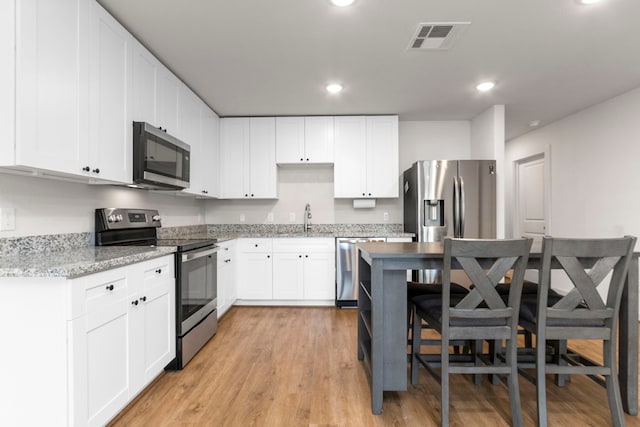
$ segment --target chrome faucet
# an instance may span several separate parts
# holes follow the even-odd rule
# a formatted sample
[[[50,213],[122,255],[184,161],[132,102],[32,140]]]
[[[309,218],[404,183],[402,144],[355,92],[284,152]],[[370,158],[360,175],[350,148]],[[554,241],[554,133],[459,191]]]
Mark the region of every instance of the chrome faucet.
[[[304,220],[304,232],[308,232],[311,228],[311,220],[312,216],[311,211],[310,204],[307,203],[305,207]]]

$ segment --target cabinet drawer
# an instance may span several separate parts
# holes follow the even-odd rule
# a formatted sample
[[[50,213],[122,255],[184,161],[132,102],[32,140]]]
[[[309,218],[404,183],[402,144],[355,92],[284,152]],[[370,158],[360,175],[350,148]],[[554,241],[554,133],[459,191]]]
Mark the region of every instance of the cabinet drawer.
[[[285,253],[296,252],[307,253],[332,253],[335,249],[335,240],[332,238],[277,238],[273,240],[273,249],[274,253]]]
[[[239,250],[243,253],[257,253],[272,252],[273,246],[272,239],[268,238],[258,238],[256,239],[244,239],[240,240],[239,245]]]
[[[143,275],[145,283],[146,281],[162,278],[175,278],[174,270],[175,260],[173,255],[168,257],[164,257],[147,261],[141,264],[139,268],[143,270]]]
[[[111,305],[116,303],[126,297],[129,291],[127,273],[126,269],[118,269],[96,275],[90,276],[87,281],[84,296],[84,313],[90,313],[105,309]]]

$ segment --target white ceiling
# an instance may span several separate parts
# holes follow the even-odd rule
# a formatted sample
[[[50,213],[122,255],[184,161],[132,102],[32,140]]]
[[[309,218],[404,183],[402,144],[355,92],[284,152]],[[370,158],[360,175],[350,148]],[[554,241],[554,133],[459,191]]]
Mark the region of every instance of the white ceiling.
[[[606,0],[591,6],[580,5],[574,0],[357,0],[351,8],[336,8],[326,0],[100,0],[101,4],[221,116],[383,114],[398,114],[401,120],[447,120],[470,119],[494,104],[506,104],[506,135],[508,140],[530,130],[529,121],[541,120],[541,126],[636,87],[640,86],[640,0]],[[409,52],[407,48],[420,22],[468,21],[472,23],[450,50]],[[484,79],[495,79],[498,86],[490,93],[478,94],[473,86]],[[325,83],[339,81],[346,87],[338,97],[324,93]]]

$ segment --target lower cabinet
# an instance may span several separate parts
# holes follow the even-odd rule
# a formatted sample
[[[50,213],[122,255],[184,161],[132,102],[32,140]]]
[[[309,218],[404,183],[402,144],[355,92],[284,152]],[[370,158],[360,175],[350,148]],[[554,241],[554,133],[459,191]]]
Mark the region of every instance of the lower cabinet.
[[[292,238],[286,239],[276,238],[273,244],[273,300],[335,300],[335,278],[334,239],[328,238]]]
[[[103,426],[115,416],[146,386],[154,379],[175,356],[175,289],[174,254],[70,280],[55,278],[0,278],[0,321],[16,320],[21,309],[15,301],[30,300],[30,320],[5,336],[19,352],[10,359],[0,356],[0,364],[11,367],[2,382],[9,385],[0,392],[0,425],[95,426]]]
[[[266,305],[275,303],[296,304],[333,304],[335,297],[335,242],[333,238],[284,238],[262,239],[238,239],[238,292],[237,296],[240,303]]]
[[[236,282],[236,242],[234,239],[229,241],[221,242],[217,243],[220,248],[217,259],[217,279],[218,319],[235,303],[237,297]]]

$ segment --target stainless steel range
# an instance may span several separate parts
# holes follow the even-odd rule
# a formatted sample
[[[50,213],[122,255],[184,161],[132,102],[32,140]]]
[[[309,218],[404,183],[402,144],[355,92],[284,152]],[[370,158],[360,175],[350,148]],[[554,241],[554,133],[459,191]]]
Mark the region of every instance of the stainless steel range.
[[[161,225],[161,219],[157,210],[135,209],[102,208],[95,211],[95,244],[99,246],[130,245],[173,246],[177,247],[176,260],[176,357],[165,369],[180,370],[184,367],[217,331],[217,289],[216,276],[218,247],[215,239],[157,239],[157,230]]]

